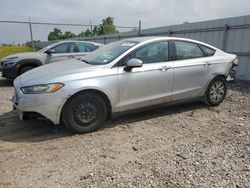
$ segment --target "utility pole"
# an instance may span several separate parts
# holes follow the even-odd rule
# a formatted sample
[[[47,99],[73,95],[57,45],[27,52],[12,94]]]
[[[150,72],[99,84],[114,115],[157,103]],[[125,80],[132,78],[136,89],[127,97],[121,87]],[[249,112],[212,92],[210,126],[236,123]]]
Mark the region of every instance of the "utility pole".
[[[32,46],[32,51],[34,51],[34,43],[33,38],[32,27],[30,19],[30,16],[29,18],[29,22],[30,34]]]
[[[93,41],[93,26],[91,20],[89,20],[91,33],[91,41]]]

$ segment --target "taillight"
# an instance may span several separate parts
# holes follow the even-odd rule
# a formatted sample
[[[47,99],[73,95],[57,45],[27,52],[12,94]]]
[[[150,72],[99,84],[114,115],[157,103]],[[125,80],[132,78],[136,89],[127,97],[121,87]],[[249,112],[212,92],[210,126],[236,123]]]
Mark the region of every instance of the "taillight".
[[[232,63],[234,66],[238,66],[238,61],[239,63],[237,56],[232,62]]]

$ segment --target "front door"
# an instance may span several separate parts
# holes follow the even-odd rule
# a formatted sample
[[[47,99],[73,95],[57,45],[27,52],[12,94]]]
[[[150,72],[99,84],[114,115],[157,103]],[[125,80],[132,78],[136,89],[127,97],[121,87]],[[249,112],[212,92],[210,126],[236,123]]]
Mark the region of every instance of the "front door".
[[[132,53],[124,60],[123,65],[120,66],[118,71],[119,77],[119,91],[120,101],[119,103],[120,111],[130,110],[157,104],[171,101],[172,89],[173,73],[172,64],[173,62],[169,61],[169,53],[168,42],[164,41],[165,42],[155,42],[144,46]],[[124,68],[128,59],[133,58],[142,60],[143,66],[138,68],[134,68],[130,71],[125,71]]]
[[[55,52],[50,54],[49,56],[48,54],[48,58],[47,62],[49,63],[61,61],[68,60],[75,58],[76,53],[75,52],[75,43],[73,42],[64,42],[66,43],[62,43],[52,48]]]

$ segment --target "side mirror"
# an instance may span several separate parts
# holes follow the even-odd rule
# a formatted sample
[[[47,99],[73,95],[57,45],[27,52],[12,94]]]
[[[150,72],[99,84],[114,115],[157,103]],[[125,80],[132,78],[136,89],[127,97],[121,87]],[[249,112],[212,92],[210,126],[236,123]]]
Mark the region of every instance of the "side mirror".
[[[143,66],[143,62],[139,59],[133,59],[135,58],[128,60],[127,64],[126,62],[126,67],[123,69],[126,71],[130,71],[134,68],[141,67]]]
[[[50,49],[45,52],[50,55],[51,54],[55,53],[55,50],[54,49]]]

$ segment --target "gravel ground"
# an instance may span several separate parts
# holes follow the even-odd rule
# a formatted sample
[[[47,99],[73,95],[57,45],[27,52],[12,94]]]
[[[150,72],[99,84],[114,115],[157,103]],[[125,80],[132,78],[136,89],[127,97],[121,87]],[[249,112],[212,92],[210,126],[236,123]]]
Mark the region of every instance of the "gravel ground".
[[[62,127],[56,128],[48,122],[34,122],[24,123],[20,122],[9,101],[13,93],[11,82],[3,79],[0,82],[0,187],[110,187],[221,187],[250,187],[250,87],[235,85],[229,90],[225,101],[218,107],[208,107],[200,103],[182,105],[125,116],[112,120],[106,124],[105,128],[97,132],[83,135],[72,135]]]

